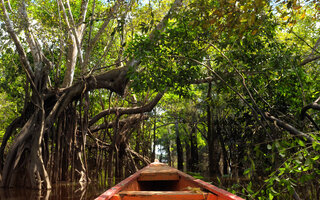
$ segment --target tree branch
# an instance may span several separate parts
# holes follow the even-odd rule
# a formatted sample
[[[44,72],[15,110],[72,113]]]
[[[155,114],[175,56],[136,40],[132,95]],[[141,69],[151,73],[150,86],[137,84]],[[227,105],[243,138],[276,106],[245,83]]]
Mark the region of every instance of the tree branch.
[[[149,118],[149,116],[145,115],[142,116],[142,117],[139,115],[135,115],[135,116],[127,118],[123,120],[120,120],[119,122],[119,126],[123,126],[128,123],[136,123],[142,120],[145,120]],[[90,130],[91,134],[92,133],[99,131],[103,129],[112,128],[114,128],[115,125],[114,122],[106,123],[108,122],[101,124],[97,126],[92,127]]]
[[[93,20],[95,13],[95,8],[96,4],[95,0],[93,0],[92,9],[91,17],[90,21],[90,25],[88,37],[88,44],[87,44],[89,48],[89,46],[91,41],[91,37],[92,33],[93,25],[94,20]]]
[[[168,12],[157,25],[152,31],[149,35],[149,39],[152,40],[154,40],[156,35],[162,30],[163,30],[166,25],[168,21],[172,16],[172,15],[176,9],[180,8],[182,4],[182,0],[175,0],[170,9]],[[134,59],[129,60],[126,65],[127,68],[131,68],[136,69],[136,68],[140,63],[141,62],[140,59],[132,58]]]
[[[88,132],[89,137],[91,138],[96,142],[97,146],[104,148],[107,148],[105,149],[109,150],[110,146],[111,145],[99,139],[94,136],[93,136],[92,132],[88,129],[87,134]]]
[[[317,131],[320,131],[320,127],[318,125],[309,114],[305,113],[307,114],[305,114],[307,118],[314,126]]]
[[[266,120],[264,117],[263,113],[260,109],[252,95],[246,84],[246,80],[245,78],[240,72],[233,64],[229,58],[218,48],[214,45],[209,42],[207,42],[209,45],[215,49],[226,59],[230,66],[234,68],[234,69],[241,78],[242,80],[242,82],[241,82],[248,94],[254,106],[253,109],[254,115],[257,121],[260,121],[258,115],[258,113]],[[261,123],[262,127],[266,130],[266,129],[263,123]]]
[[[3,19],[4,19],[7,31],[12,39],[13,40],[18,52],[22,65],[24,68],[30,81],[33,82],[34,78],[35,78],[34,73],[27,58],[26,54],[18,37],[15,32],[13,27],[12,22],[9,17],[8,13],[5,6],[4,0],[1,0],[1,6],[3,13]]]
[[[308,106],[303,107],[301,111],[300,118],[303,120],[305,118],[306,112],[310,109],[320,110],[320,105],[318,103],[320,100],[320,96],[319,98],[314,101],[314,102],[307,105]]]
[[[72,26],[71,30],[72,30],[74,37],[77,46],[80,63],[80,66],[84,65],[83,64],[83,58],[80,43],[81,45],[81,42],[85,25],[83,22],[85,21],[85,18],[88,6],[88,0],[83,0],[82,3],[81,8],[81,12],[78,24],[79,24],[79,26],[76,31],[76,26],[71,10],[69,0],[67,0],[67,3],[66,3],[68,10],[68,12]],[[84,71],[83,68],[82,71]]]
[[[1,0],[1,6],[3,13],[5,23],[7,30],[7,31],[12,39],[13,40],[18,52],[23,68],[26,73],[27,77],[29,80],[33,89],[33,90],[37,96],[41,99],[41,97],[38,91],[38,89],[34,81],[35,81],[35,75],[32,69],[25,52],[21,43],[13,28],[12,22],[10,19],[5,6],[4,0]]]
[[[104,22],[97,33],[92,40],[88,46],[86,50],[86,52],[83,65],[85,66],[88,64],[91,53],[93,49],[93,48],[100,38],[103,33],[110,22],[114,17],[114,14],[119,10],[122,0],[118,0],[112,8],[110,8],[110,12],[109,12],[107,17],[104,21]]]
[[[78,22],[78,24],[81,24],[85,22],[87,10],[88,10],[88,6],[89,0],[82,0],[81,7],[81,12]]]
[[[65,73],[65,76],[62,85],[63,89],[72,85],[75,68],[76,63],[78,55],[79,55],[80,62],[80,66],[83,66],[83,60],[81,48],[81,44],[83,36],[85,25],[84,21],[88,6],[88,1],[82,1],[81,12],[79,21],[80,21],[77,28],[76,27],[71,10],[69,3],[69,1],[67,1],[66,6],[67,4],[67,12],[64,6],[62,0],[58,0],[58,4],[61,8],[63,13],[63,15],[71,40],[72,41],[68,42],[69,48],[67,56],[68,56],[67,61],[67,69]],[[71,29],[71,33],[69,32]],[[68,10],[68,16],[67,13]],[[69,19],[68,17],[69,14]]]
[[[313,54],[317,53],[320,54],[320,52],[316,49],[319,47],[320,43],[320,38],[318,39],[316,43],[313,47],[307,42],[302,38],[294,32],[292,30],[292,32],[296,37],[302,41],[308,46],[312,49],[312,51],[300,64],[300,66],[303,66],[313,61],[320,59],[320,55],[316,56]]]
[[[312,47],[307,41],[302,38],[297,34],[293,31],[292,32],[296,37],[302,41],[308,46],[312,49],[312,53],[309,55],[313,55],[314,53],[315,52],[319,54],[320,54],[317,50],[316,48],[317,48],[320,43],[319,38],[314,47]]]
[[[20,116],[11,122],[11,123],[7,128],[5,133],[3,137],[0,149],[0,173],[2,172],[4,161],[4,151],[7,144],[7,142],[13,133],[14,133],[15,129],[22,126],[23,119],[22,116]]]
[[[246,100],[242,94],[241,94],[234,88],[223,79],[220,75],[207,65],[197,60],[190,58],[183,57],[186,59],[189,59],[205,67],[215,76],[221,81],[229,88],[234,92],[241,98],[239,99],[242,99],[245,104],[249,106],[249,107],[255,114],[255,116],[258,116],[258,114],[254,107]]]
[[[30,28],[30,24],[26,8],[26,5],[25,0],[23,0],[21,3],[20,12],[22,19],[22,26],[26,35],[26,39],[28,43],[34,60],[35,70],[39,72],[41,71],[41,69],[39,65],[41,61],[41,51],[36,43],[35,39]]]
[[[136,152],[130,148],[129,147],[125,149],[128,151],[133,155],[138,158],[143,162],[148,165],[149,164],[151,163],[149,159],[150,158],[147,158]]]
[[[150,112],[156,105],[160,100],[164,94],[165,92],[165,91],[163,92],[159,92],[156,96],[152,101],[145,105],[140,107],[124,108],[113,108],[105,110],[101,112],[95,116],[90,120],[89,125],[90,126],[106,115],[112,114],[116,114],[119,116],[126,114],[136,114],[146,112]]]
[[[313,57],[309,56],[301,62],[300,66],[303,66],[313,61],[320,59],[320,55],[316,56]]]
[[[121,67],[123,68],[119,68],[112,70],[108,71],[102,74],[95,76],[91,75],[82,79],[71,87],[64,89],[60,90],[60,96],[50,113],[47,117],[46,122],[46,126],[47,130],[51,128],[55,120],[71,101],[75,100],[80,98],[82,93],[96,89],[104,88],[117,93],[118,94],[123,95],[126,85],[127,80],[126,76],[127,72],[127,68]],[[92,125],[93,123],[88,124]]]
[[[264,112],[266,119],[267,119],[271,121],[277,123],[275,124],[289,132],[291,134],[300,138],[304,140],[305,139],[309,142],[311,143],[315,141],[313,138],[306,134],[298,130],[292,126],[286,123],[279,119],[278,119],[266,112],[265,114]]]
[[[168,12],[157,25],[153,31],[151,32],[149,36],[150,40],[153,40],[155,36],[156,36],[159,31],[163,30],[163,29],[166,25],[168,21],[172,16],[172,15],[176,9],[180,8],[182,4],[182,1],[184,0],[175,0],[172,5],[169,11]]]
[[[215,77],[210,77],[212,76],[201,79],[198,79],[193,82],[192,83],[192,84],[196,84],[209,83],[214,81],[215,83],[216,81],[217,80],[213,78]]]

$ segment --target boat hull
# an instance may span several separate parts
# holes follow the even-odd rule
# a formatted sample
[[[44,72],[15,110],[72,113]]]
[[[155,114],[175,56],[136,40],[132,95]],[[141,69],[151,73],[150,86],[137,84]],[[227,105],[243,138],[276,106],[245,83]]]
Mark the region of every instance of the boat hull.
[[[98,200],[168,200],[231,200],[243,200],[242,198],[217,187],[201,180],[195,178],[163,163],[155,162],[142,169],[108,190],[95,199]]]

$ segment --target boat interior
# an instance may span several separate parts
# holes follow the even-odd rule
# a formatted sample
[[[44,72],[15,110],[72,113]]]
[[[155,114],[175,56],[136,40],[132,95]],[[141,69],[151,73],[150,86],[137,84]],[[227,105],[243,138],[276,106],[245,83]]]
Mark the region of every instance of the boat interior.
[[[187,200],[213,200],[218,199],[217,195],[216,195],[201,187],[195,182],[194,182],[192,177],[182,173],[175,169],[165,165],[159,166],[154,166],[144,170],[141,172],[139,177],[132,181],[127,185],[116,195],[111,199],[114,200],[116,199],[121,200],[145,200],[149,199],[162,200],[178,200],[182,199]]]

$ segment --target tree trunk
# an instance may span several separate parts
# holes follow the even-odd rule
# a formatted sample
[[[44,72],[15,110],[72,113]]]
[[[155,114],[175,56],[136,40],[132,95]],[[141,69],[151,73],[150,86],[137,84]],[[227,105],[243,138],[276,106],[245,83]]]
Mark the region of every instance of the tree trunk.
[[[168,165],[171,166],[172,166],[172,160],[171,156],[170,143],[167,147],[168,155],[167,154],[168,160]]]
[[[224,140],[222,134],[219,135],[220,144],[222,149],[223,161],[223,171],[222,169],[223,175],[227,175],[229,172],[228,173],[229,163],[228,155],[225,145]]]
[[[219,140],[218,132],[220,132],[219,123],[216,119],[216,125],[215,129],[211,129],[211,132],[209,136],[208,134],[208,149],[209,165],[209,169],[210,177],[214,177],[219,176],[221,175],[220,170],[219,163],[220,159],[219,144],[218,138]],[[214,126],[213,123],[208,126]]]
[[[192,124],[190,135],[190,145],[191,157],[190,162],[191,168],[190,168],[192,172],[198,172],[199,170],[198,166],[199,162],[198,150],[197,135],[195,124]]]
[[[34,113],[24,126],[21,131],[20,135],[15,138],[14,143],[10,150],[5,163],[3,171],[3,175],[2,186],[4,187],[25,186],[29,187],[33,189],[41,189],[43,185],[45,188],[49,189],[51,188],[51,184],[49,180],[49,177],[42,159],[42,152],[41,143],[43,138],[44,130],[44,110],[42,111],[36,110]]]
[[[219,127],[218,121],[216,124],[216,128],[214,130],[214,125],[213,120],[212,111],[210,103],[212,99],[211,98],[211,91],[212,85],[211,81],[208,85],[207,100],[207,124],[208,128],[207,139],[208,149],[209,169],[209,175],[212,179],[213,178],[220,175],[219,165],[219,161],[218,144],[218,137],[217,132],[221,129],[217,128]]]
[[[21,127],[21,124],[23,120],[23,117],[18,117],[12,122],[11,123],[7,128],[3,138],[2,137],[2,141],[0,149],[0,173],[3,169],[4,161],[4,152],[7,142],[16,129],[16,128]]]
[[[151,161],[154,161],[156,157],[156,127],[157,129],[156,124],[156,117],[154,121],[153,136],[153,145],[152,152]]]
[[[140,151],[141,137],[141,129],[139,129],[137,130],[136,141],[135,148],[135,152],[139,153]],[[134,161],[134,165],[137,165],[135,164],[139,163],[139,159],[137,158],[135,158]]]
[[[104,87],[113,88],[112,90],[123,93],[125,85],[122,81],[126,82],[125,74],[122,70],[126,71],[125,67],[120,69],[112,70],[94,77],[87,77],[82,83],[81,81],[61,93],[58,93],[59,98],[50,98],[57,95],[47,95],[44,105],[43,112],[46,111],[46,113],[42,113],[42,111],[34,111],[30,118],[24,125],[19,134],[14,140],[14,144],[9,151],[2,173],[2,187],[27,186],[36,189],[41,189],[41,187],[47,189],[51,188],[49,177],[47,173],[46,168],[43,163],[42,152],[42,147],[45,131],[50,131],[56,119],[63,118],[63,113],[71,103],[81,96],[82,92]],[[83,162],[84,144],[85,140],[84,135],[78,135],[75,147],[76,151],[75,152],[75,167],[79,172],[80,180],[87,180],[85,162]],[[62,163],[63,148],[61,142],[61,138],[56,138],[58,143],[57,147],[55,162],[57,169],[62,169],[60,163]],[[57,180],[62,177],[61,172],[53,173]],[[73,117],[72,120],[76,125],[77,117]],[[70,133],[74,133],[75,126],[73,130],[67,131]],[[66,126],[70,125],[69,121]],[[62,123],[66,123],[62,119]],[[34,150],[38,147],[38,151]],[[121,77],[122,80],[117,79]],[[28,173],[25,173],[26,169]],[[32,158],[31,160],[27,158]]]
[[[180,136],[178,122],[177,120],[175,123],[176,138],[177,154],[178,166],[178,170],[183,170],[183,150],[180,138]]]
[[[166,137],[166,141],[164,146],[164,150],[167,152],[166,159],[168,165],[171,166],[172,166],[172,162],[171,147],[171,142],[169,138],[171,134],[172,136],[171,129],[170,127],[167,127],[167,136],[164,137]]]
[[[185,159],[186,157],[186,170],[189,171],[187,172],[192,171],[192,163],[191,154],[190,145],[190,141],[189,137],[185,137],[185,141],[184,139],[186,152],[185,155],[186,153]]]

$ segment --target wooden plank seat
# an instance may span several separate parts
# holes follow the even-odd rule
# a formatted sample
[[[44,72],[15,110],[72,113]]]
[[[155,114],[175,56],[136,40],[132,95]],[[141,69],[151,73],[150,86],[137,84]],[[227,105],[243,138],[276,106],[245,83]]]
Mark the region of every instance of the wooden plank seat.
[[[154,200],[206,200],[208,195],[208,194],[204,192],[200,193],[194,193],[190,191],[124,191],[119,193],[120,199],[123,200],[147,200],[152,198]]]
[[[175,169],[168,166],[167,166],[161,165],[163,166],[152,167],[145,169],[147,170],[142,171],[139,177],[138,176],[138,181],[157,181],[164,180],[168,181],[173,180],[179,180],[179,177],[178,170]]]

